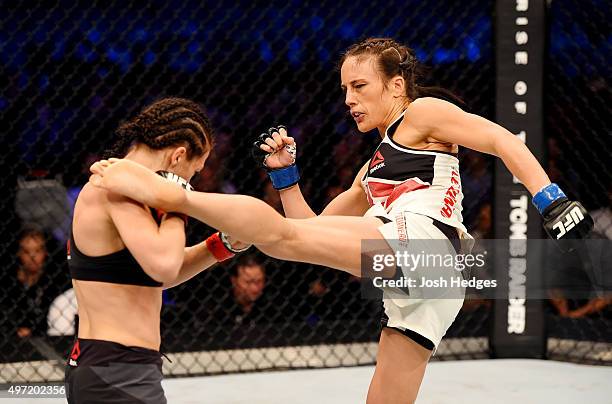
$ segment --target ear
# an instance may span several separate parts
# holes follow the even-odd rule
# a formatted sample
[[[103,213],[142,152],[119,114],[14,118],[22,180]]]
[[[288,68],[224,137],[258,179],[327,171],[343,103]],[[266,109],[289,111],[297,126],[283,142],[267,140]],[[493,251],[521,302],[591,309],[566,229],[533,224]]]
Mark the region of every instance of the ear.
[[[182,160],[187,158],[187,151],[185,147],[184,146],[180,146],[173,150],[170,156],[170,165],[171,167],[175,166],[182,161]]]
[[[398,75],[394,77],[393,77],[390,82],[390,88],[392,92],[393,97],[396,98],[406,96],[405,85],[405,81],[403,77]]]

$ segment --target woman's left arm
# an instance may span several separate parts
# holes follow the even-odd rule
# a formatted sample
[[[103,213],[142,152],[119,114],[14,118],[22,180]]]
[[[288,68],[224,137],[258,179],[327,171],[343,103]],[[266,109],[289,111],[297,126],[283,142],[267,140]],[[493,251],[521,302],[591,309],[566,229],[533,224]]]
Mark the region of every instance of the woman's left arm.
[[[480,116],[468,113],[451,103],[435,98],[418,98],[408,107],[409,121],[422,133],[428,133],[431,138],[443,142],[457,144],[478,151],[494,155],[500,158],[512,174],[521,181],[533,196],[550,183],[548,176],[535,157],[521,140],[503,127]]]
[[[209,237],[205,240],[193,246],[185,248],[185,253],[183,263],[176,278],[169,282],[163,284],[164,289],[172,288],[189,280],[205,270],[209,269],[219,262],[228,259],[233,258],[236,253],[245,251],[251,246],[234,239],[230,236],[223,237],[217,232]]]
[[[582,238],[590,232],[593,226],[593,220],[580,202],[570,201],[558,185],[551,182],[541,165],[520,139],[499,125],[479,116],[465,112],[455,105],[440,99],[426,97],[418,99],[411,103],[407,111],[407,122],[412,125],[429,140],[456,144],[499,157],[514,176],[519,179],[533,196],[532,201],[544,219],[544,228],[553,239],[569,239]]]

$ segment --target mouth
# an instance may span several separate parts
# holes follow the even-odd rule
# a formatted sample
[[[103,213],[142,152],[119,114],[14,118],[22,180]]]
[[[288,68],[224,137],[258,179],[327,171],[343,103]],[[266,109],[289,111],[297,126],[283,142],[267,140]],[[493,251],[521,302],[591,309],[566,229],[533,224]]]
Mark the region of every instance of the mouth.
[[[365,116],[365,114],[361,112],[353,111],[352,110],[351,115],[356,122],[358,123],[362,122]]]

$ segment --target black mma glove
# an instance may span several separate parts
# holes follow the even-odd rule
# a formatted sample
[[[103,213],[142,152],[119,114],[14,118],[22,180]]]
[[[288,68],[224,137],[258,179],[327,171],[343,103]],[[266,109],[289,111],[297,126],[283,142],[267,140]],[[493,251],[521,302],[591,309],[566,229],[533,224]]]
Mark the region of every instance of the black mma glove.
[[[161,171],[161,170],[156,172],[157,174],[170,181],[178,184],[184,189],[188,191],[193,191],[193,188],[191,184],[185,179],[173,173],[166,171]]]
[[[545,187],[535,194],[532,201],[544,219],[544,229],[550,237],[556,240],[583,239],[592,229],[594,224],[592,218],[580,202],[573,201],[569,201],[563,191],[559,188],[557,184],[553,183]]]
[[[173,173],[166,171],[157,171],[156,173],[166,179],[179,185],[184,189],[188,191],[193,191],[193,188],[189,182],[185,179]],[[170,212],[166,212],[160,209],[154,208],[150,208],[152,213],[156,219],[157,223],[160,224],[164,215],[171,215],[176,216],[182,219],[186,225],[188,221],[188,216],[180,213]]]
[[[267,170],[270,178],[275,189],[280,190],[288,188],[298,183],[300,178],[298,169],[296,163],[296,146],[287,144],[281,149],[268,152],[262,150],[260,146],[266,144],[266,139],[273,138],[274,133],[278,134],[281,129],[286,130],[286,126],[280,125],[280,126],[270,128],[267,133],[261,134],[258,139],[253,145],[253,156],[257,162],[263,165]],[[278,168],[270,168],[266,163],[267,159],[271,156],[276,153],[282,152],[284,149],[289,155],[291,161],[287,166]]]

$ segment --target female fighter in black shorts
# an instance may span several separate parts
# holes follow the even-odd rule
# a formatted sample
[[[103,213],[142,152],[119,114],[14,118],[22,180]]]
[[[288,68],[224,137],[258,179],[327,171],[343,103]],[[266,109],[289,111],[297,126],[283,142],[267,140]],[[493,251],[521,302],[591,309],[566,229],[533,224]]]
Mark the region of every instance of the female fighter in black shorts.
[[[185,217],[151,210],[146,206],[124,196],[88,184],[84,186],[76,202],[68,254],[73,286],[77,297],[79,318],[78,335],[69,358],[66,370],[68,403],[166,403],[161,385],[160,314],[162,303],[162,290],[184,282],[218,261],[232,256],[231,246],[225,237],[217,233],[204,242],[185,249]],[[202,168],[212,146],[211,127],[202,109],[192,101],[175,98],[164,98],[146,107],[137,116],[121,125],[117,131],[118,140],[110,154],[137,162],[189,190],[188,180]]]

